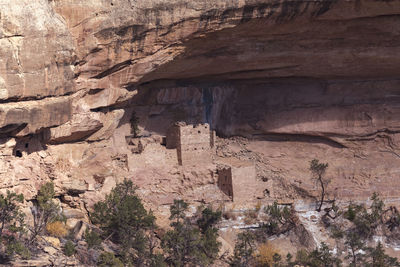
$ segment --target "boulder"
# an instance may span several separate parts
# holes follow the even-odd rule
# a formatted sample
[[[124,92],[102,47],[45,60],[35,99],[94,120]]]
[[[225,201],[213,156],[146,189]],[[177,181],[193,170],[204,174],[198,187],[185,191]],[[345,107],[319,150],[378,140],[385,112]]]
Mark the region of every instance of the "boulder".
[[[47,236],[42,236],[43,239],[51,245],[56,248],[60,248],[61,247],[61,243],[59,239],[55,237]]]

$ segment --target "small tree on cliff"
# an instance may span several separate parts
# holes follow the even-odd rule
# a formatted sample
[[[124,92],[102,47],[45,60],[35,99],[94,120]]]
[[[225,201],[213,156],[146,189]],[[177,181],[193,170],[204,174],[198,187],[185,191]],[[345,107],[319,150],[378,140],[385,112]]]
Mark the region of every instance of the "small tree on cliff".
[[[0,259],[0,263],[5,263],[14,253],[21,255],[22,258],[29,258],[29,252],[23,244],[23,240],[25,232],[25,225],[24,220],[25,214],[22,213],[17,203],[22,203],[24,199],[22,194],[11,193],[9,190],[6,195],[0,194]]]
[[[249,231],[245,231],[245,232],[240,233],[237,235],[237,239],[234,250],[234,255],[230,259],[230,263],[229,261],[230,266],[235,267],[242,267],[251,266],[255,259],[254,258],[254,254],[256,251],[256,236],[253,232]]]
[[[400,263],[398,262],[397,258],[391,257],[389,255],[385,254],[384,248],[380,241],[375,248],[368,248],[367,251],[367,256],[371,259],[367,262],[366,266],[369,267],[399,267]]]
[[[134,137],[138,137],[139,133],[140,133],[139,124],[139,118],[137,116],[135,111],[133,111],[131,115],[130,123],[131,125],[131,135],[132,133]]]
[[[94,211],[90,216],[93,223],[98,225],[102,231],[102,238],[110,240],[116,244],[120,245],[122,250],[121,253],[126,265],[133,264],[136,266],[142,266],[154,255],[148,255],[148,241],[145,231],[155,227],[155,218],[150,210],[150,213],[145,209],[140,199],[137,195],[135,191],[136,190],[131,181],[125,180],[119,184],[106,196],[105,200],[99,202],[94,205]]]
[[[218,236],[218,230],[214,227],[221,217],[221,212],[215,212],[209,208],[202,209],[201,216],[196,222],[196,224],[192,223],[190,218],[185,214],[188,208],[188,204],[182,200],[174,200],[174,203],[170,209],[171,216],[170,217],[172,229],[165,234],[161,244],[163,249],[167,256],[167,262],[172,266],[180,267],[187,266],[207,266],[213,263],[218,255],[219,249],[221,244],[217,241]]]
[[[48,223],[56,221],[61,221],[65,219],[61,213],[59,205],[54,202],[53,199],[55,195],[54,184],[51,182],[47,182],[40,187],[38,194],[36,198],[36,204],[33,209],[33,225],[30,229],[31,234],[29,244],[32,245],[36,240],[37,236],[43,233]]]
[[[323,204],[326,192],[326,186],[327,186],[329,182],[330,181],[326,179],[325,180],[324,175],[328,166],[328,163],[320,163],[318,159],[313,159],[310,163],[310,170],[312,173],[314,177],[320,185],[321,187],[321,195],[319,204],[316,210],[316,211],[320,212]]]
[[[22,203],[24,198],[22,194],[18,195],[7,190],[7,194],[5,197],[2,193],[0,196],[0,237],[4,236],[3,235],[3,231],[15,228],[19,228],[16,226],[22,224],[24,215],[20,210],[17,203]]]
[[[294,207],[286,207],[288,206],[282,207],[277,204],[276,200],[272,205],[268,205],[265,209],[265,213],[267,214],[268,218],[268,222],[262,224],[261,231],[267,234],[267,236],[284,234],[295,228],[297,223],[298,219],[295,214]],[[264,238],[264,235],[260,235],[260,236]]]

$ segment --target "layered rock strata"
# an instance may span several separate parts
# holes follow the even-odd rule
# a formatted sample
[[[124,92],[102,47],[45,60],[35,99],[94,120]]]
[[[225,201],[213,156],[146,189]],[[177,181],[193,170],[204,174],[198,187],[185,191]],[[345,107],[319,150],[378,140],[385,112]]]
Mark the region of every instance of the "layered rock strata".
[[[0,173],[2,189],[13,188],[26,193],[28,199],[34,195],[40,183],[52,178],[65,205],[85,210],[124,177],[130,178],[139,186],[148,205],[158,207],[161,214],[176,196],[200,202],[227,201],[217,185],[216,163],[232,157],[255,165],[257,180],[262,183],[264,195],[255,197],[252,201],[290,200],[315,197],[316,188],[311,179],[308,169],[309,161],[315,157],[330,164],[327,174],[332,182],[328,191],[331,197],[351,199],[368,197],[372,191],[377,191],[389,198],[398,198],[399,125],[400,71],[399,1],[362,0],[358,1],[326,0],[303,1],[273,0],[174,1],[48,0],[10,2],[0,0],[0,124],[2,164]],[[170,125],[181,120],[189,124],[209,123],[220,138],[211,165],[187,168],[178,166],[176,151],[165,148],[162,141]],[[224,139],[236,136],[244,138]]]

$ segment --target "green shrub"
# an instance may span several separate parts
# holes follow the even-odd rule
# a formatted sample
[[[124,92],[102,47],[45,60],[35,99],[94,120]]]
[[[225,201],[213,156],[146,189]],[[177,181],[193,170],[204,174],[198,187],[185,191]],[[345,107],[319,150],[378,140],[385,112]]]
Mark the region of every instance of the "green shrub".
[[[65,244],[63,248],[63,251],[65,255],[69,257],[75,254],[76,252],[75,246],[73,242],[69,240],[65,243]]]
[[[296,254],[296,258],[295,262],[299,264],[305,264],[303,265],[307,264],[308,260],[308,253],[305,249],[302,249],[298,250]]]
[[[261,226],[261,231],[267,235],[267,236],[283,234],[288,232],[296,226],[298,219],[295,214],[295,212],[293,208],[279,206],[277,202],[275,202],[271,205],[268,205],[265,209],[267,216],[268,222]],[[264,237],[261,235],[259,235],[259,238]]]
[[[201,213],[201,217],[197,220],[197,224],[203,233],[205,233],[207,230],[208,229],[217,223],[221,220],[222,213],[219,211],[213,211],[211,208],[207,207],[208,208],[204,208]]]
[[[7,191],[6,195],[0,194],[0,251],[6,252],[4,254],[0,252],[0,257],[4,262],[8,258],[12,257],[14,254],[18,254],[24,258],[29,258],[30,254],[29,250],[25,247],[22,241],[23,237],[26,233],[24,220],[25,216],[20,210],[18,204],[23,202],[24,199],[22,194],[18,195],[9,191]]]
[[[198,265],[203,266],[207,266],[213,263],[217,256],[221,245],[217,240],[218,236],[218,230],[213,226],[221,219],[221,212],[215,212],[209,208],[205,208],[201,213],[201,217],[197,221],[197,225],[194,225],[185,213],[188,208],[188,204],[182,200],[174,200],[174,204],[170,208],[171,217],[170,217],[172,229],[164,235],[161,245],[167,256],[166,260],[170,265],[177,266],[185,266],[187,265],[194,266]]]
[[[398,263],[391,258],[385,255],[380,242],[375,248],[367,247],[368,243],[381,227],[387,227],[391,232],[398,227],[397,223],[398,213],[396,208],[392,207],[386,209],[384,203],[375,192],[371,197],[372,202],[369,208],[364,205],[358,205],[351,203],[343,213],[337,210],[336,212],[339,216],[343,215],[343,218],[348,221],[339,223],[334,222],[330,225],[331,235],[338,243],[342,238],[346,249],[346,254],[344,258],[352,266],[397,266]],[[369,252],[366,255],[365,251]]]
[[[33,226],[30,230],[31,233],[30,242],[28,243],[33,244],[36,240],[37,236],[43,233],[45,229],[48,224],[57,221],[66,221],[65,217],[60,213],[60,209],[59,205],[54,202],[53,199],[55,195],[54,185],[52,182],[48,182],[40,187],[38,194],[36,197],[37,204],[35,208],[35,212],[33,212],[33,217],[34,221]]]
[[[345,240],[345,246],[350,249],[347,250],[347,254],[345,257],[345,259],[349,260],[351,265],[349,266],[358,266],[362,263],[365,263],[364,260],[365,257],[364,252],[366,249],[364,242],[357,232],[350,230],[351,231],[346,231]]]
[[[87,242],[88,248],[99,248],[102,242],[102,240],[99,234],[94,231],[90,231],[89,229],[86,229],[84,236],[85,241]]]
[[[146,251],[149,245],[146,235],[146,231],[155,227],[155,218],[152,213],[147,211],[144,207],[140,199],[136,194],[132,181],[124,180],[124,182],[118,185],[106,196],[105,200],[99,202],[94,205],[94,211],[90,217],[93,223],[98,225],[102,231],[101,237],[109,239],[116,244],[121,245],[122,252],[124,262],[139,265],[141,264],[150,256]]]
[[[295,263],[301,265],[312,267],[337,267],[342,266],[341,264],[341,260],[337,256],[330,252],[330,250],[328,246],[324,243],[322,243],[320,247],[310,252],[308,252],[305,250],[300,250],[297,252],[296,259]]]
[[[121,259],[116,258],[114,254],[109,252],[103,252],[99,257],[97,264],[97,266],[102,267],[124,267],[124,264],[119,260]]]
[[[372,237],[375,233],[378,226],[383,224],[384,205],[383,201],[379,199],[378,195],[374,193],[371,198],[372,202],[370,209],[370,213],[365,206],[361,205],[350,204],[347,209],[344,213],[344,218],[355,224],[351,231],[355,231],[362,239],[368,239]]]
[[[23,222],[24,216],[20,211],[19,206],[18,208],[18,203],[22,203],[24,199],[22,194],[18,195],[7,190],[7,194],[5,197],[2,193],[0,196],[0,238],[3,234],[3,230],[9,229],[13,228],[18,225],[22,226],[20,222]],[[14,232],[16,231],[11,231]]]
[[[23,259],[28,259],[31,257],[31,253],[29,249],[21,242],[15,239],[10,241],[9,241],[6,246],[6,252],[7,256],[14,256],[12,255],[17,254]]]
[[[229,262],[230,266],[252,266],[255,260],[254,255],[254,254],[256,250],[256,237],[254,233],[249,231],[244,232],[240,233],[237,236],[237,240],[235,244],[234,253],[233,257],[230,258]]]
[[[327,266],[325,267],[341,266],[341,260],[337,257],[331,253],[329,247],[324,243],[322,243],[320,247],[314,250],[309,254],[308,258],[308,263],[310,267],[314,267]]]
[[[130,121],[131,127],[131,135],[132,133],[134,137],[136,137],[140,134],[140,130],[138,124],[139,126],[139,119],[136,115],[136,112],[132,112]]]
[[[368,248],[368,251],[367,256],[371,259],[367,262],[367,266],[376,267],[393,267],[400,266],[400,264],[396,258],[391,257],[386,254],[381,243],[379,241],[377,245],[375,248]]]

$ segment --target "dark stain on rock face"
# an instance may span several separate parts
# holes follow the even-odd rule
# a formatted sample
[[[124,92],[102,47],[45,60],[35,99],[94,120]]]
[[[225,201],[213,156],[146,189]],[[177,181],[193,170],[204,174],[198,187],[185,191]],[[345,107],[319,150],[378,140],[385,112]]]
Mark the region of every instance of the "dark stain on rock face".
[[[313,3],[308,2],[294,1],[273,1],[272,3],[252,4],[245,5],[243,8],[241,23],[245,23],[256,17],[260,18],[262,17],[266,17],[268,18],[274,16],[276,17],[275,21],[278,23],[286,22],[294,19],[308,12],[310,13],[312,17],[316,17],[322,15],[331,9],[338,0],[324,0],[320,1],[317,1]]]

